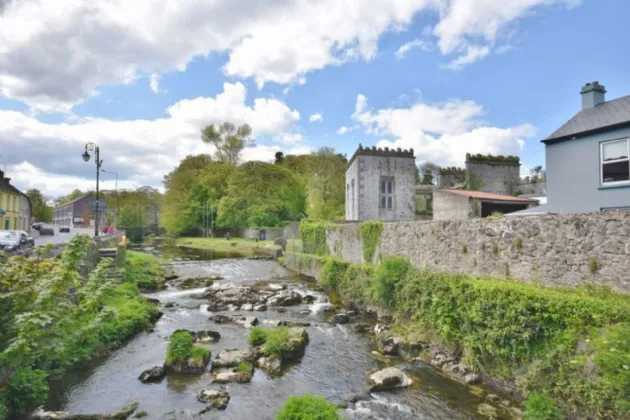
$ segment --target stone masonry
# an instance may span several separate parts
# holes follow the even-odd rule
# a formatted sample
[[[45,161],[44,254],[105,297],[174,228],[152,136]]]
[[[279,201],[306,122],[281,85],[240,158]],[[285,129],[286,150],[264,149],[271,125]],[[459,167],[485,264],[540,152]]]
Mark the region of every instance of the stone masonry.
[[[346,173],[346,220],[382,220],[386,221],[399,220],[413,220],[415,216],[415,174],[416,168],[413,150],[369,148],[363,148],[361,144],[349,162]],[[385,191],[382,190],[383,182],[391,182],[391,191],[386,187]]]
[[[401,256],[407,259],[416,267],[480,277],[499,278],[509,278],[516,281],[541,282],[549,286],[573,287],[587,283],[610,287],[617,291],[630,292],[630,213],[625,212],[613,213],[596,213],[551,215],[514,218],[437,221],[428,222],[422,221],[384,223],[380,242],[377,248],[375,261],[388,256]],[[359,222],[332,226],[328,231],[327,242],[332,254],[350,262],[363,263],[363,249]]]
[[[471,160],[470,154],[467,154],[466,161],[466,180],[470,189],[475,189],[487,192],[506,195],[513,195],[520,184],[520,163],[484,161]],[[470,178],[476,178],[481,185],[473,186],[474,182]]]

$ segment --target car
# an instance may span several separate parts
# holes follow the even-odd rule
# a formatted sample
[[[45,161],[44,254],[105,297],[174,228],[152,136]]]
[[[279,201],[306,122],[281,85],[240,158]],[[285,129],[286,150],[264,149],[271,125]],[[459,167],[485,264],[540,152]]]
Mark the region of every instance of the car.
[[[24,235],[19,231],[8,230],[10,231],[0,231],[0,250],[11,253],[16,252],[25,247],[32,246],[27,237],[29,235]]]
[[[65,232],[69,233],[70,231],[70,227],[68,226],[60,226],[59,229],[60,234],[61,232]]]
[[[34,246],[34,239],[28,232],[24,231],[15,231],[18,232],[20,234],[22,239],[20,240],[22,241],[27,245]]]
[[[31,227],[33,228],[31,229],[37,230],[39,231],[43,224],[44,223],[38,222],[34,222],[36,223],[33,223]]]
[[[39,230],[41,236],[48,235],[54,236],[54,230],[53,226],[49,225],[42,225]]]

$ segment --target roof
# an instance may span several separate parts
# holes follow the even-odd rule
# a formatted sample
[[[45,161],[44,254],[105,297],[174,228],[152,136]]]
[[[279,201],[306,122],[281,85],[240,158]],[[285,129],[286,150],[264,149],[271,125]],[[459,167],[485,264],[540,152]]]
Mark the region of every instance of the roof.
[[[453,194],[462,196],[481,200],[498,201],[512,202],[527,203],[537,203],[537,200],[523,198],[480,191],[462,190],[445,189],[441,189],[436,191],[441,191]]]
[[[542,141],[545,143],[552,143],[570,139],[575,136],[582,134],[588,134],[609,129],[630,125],[630,95],[613,100],[604,102],[594,107],[583,109],[551,135]]]
[[[57,209],[72,204],[81,200],[89,196],[92,196],[95,195],[91,192],[90,192],[86,194],[69,202],[64,203],[57,206],[54,208]]]
[[[548,209],[548,205],[544,204],[543,205],[532,207],[522,210],[505,214],[504,216],[510,217],[517,216],[537,216],[541,215],[550,214]]]

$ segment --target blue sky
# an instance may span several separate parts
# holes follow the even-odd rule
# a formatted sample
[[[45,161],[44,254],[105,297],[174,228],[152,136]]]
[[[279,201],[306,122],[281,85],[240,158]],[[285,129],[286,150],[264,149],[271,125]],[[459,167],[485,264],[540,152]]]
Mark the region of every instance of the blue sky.
[[[0,25],[8,29],[0,35],[0,51],[8,51],[0,61],[0,154],[9,174],[19,188],[38,187],[51,197],[93,185],[93,167],[77,160],[87,140],[99,143],[106,167],[119,173],[122,187],[160,186],[162,177],[187,154],[213,151],[198,139],[201,126],[226,120],[252,125],[256,139],[243,158],[269,160],[275,152],[304,153],[326,145],[350,156],[359,144],[414,148],[419,162],[432,161],[442,165],[462,165],[465,152],[520,154],[524,171],[545,161],[541,141],[580,109],[579,88],[587,82],[598,80],[608,88],[607,99],[630,94],[630,58],[626,27],[630,4],[622,0],[514,0],[507,5],[499,0],[398,0],[387,3],[351,0],[313,6],[304,0],[265,0],[259,9],[246,0],[210,6],[199,0],[184,2],[173,0],[160,11],[144,0],[110,9],[107,2],[96,0],[91,8],[78,0],[62,0],[56,5],[69,13],[61,17],[47,3],[35,0],[27,6],[11,1],[0,14]],[[50,24],[23,25],[28,16]],[[412,41],[415,46],[402,55],[397,51]],[[314,114],[321,114],[321,120],[309,121]]]

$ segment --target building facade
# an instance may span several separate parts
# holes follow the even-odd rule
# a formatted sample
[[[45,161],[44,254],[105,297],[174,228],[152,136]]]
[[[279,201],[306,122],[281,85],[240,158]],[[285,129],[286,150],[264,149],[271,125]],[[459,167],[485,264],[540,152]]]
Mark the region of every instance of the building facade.
[[[476,218],[485,218],[495,213],[508,214],[530,208],[538,205],[538,200],[479,191],[444,189],[438,189],[433,192],[433,220],[464,220]]]
[[[19,230],[23,230],[29,233],[31,228],[32,210],[32,205],[30,199],[25,194],[21,193],[20,195],[19,218]]]
[[[29,230],[27,229],[22,229],[20,208],[21,200],[23,194],[16,188],[10,184],[10,178],[6,178],[3,171],[0,171],[0,230]],[[29,213],[29,221],[30,219],[30,206],[26,209]]]
[[[415,159],[413,149],[407,150],[396,149],[364,148],[360,144],[357,150],[349,161],[346,172],[346,220],[380,220],[384,221],[403,220],[413,220],[415,216],[415,204],[414,199],[416,170]]]
[[[94,201],[94,196],[91,192],[85,195],[67,203],[57,206],[53,211],[53,224],[63,226],[69,226],[85,228],[93,226],[94,218],[92,213],[89,208],[90,202]]]
[[[546,154],[547,188],[547,202],[543,211],[554,213],[567,213],[630,210],[630,95],[609,101],[605,100],[606,89],[597,82],[585,84],[581,91],[582,110],[550,136],[544,140]]]
[[[520,159],[515,156],[506,156],[476,155],[466,154],[466,167],[465,176],[468,189],[503,195],[513,195],[516,191],[520,183]]]

